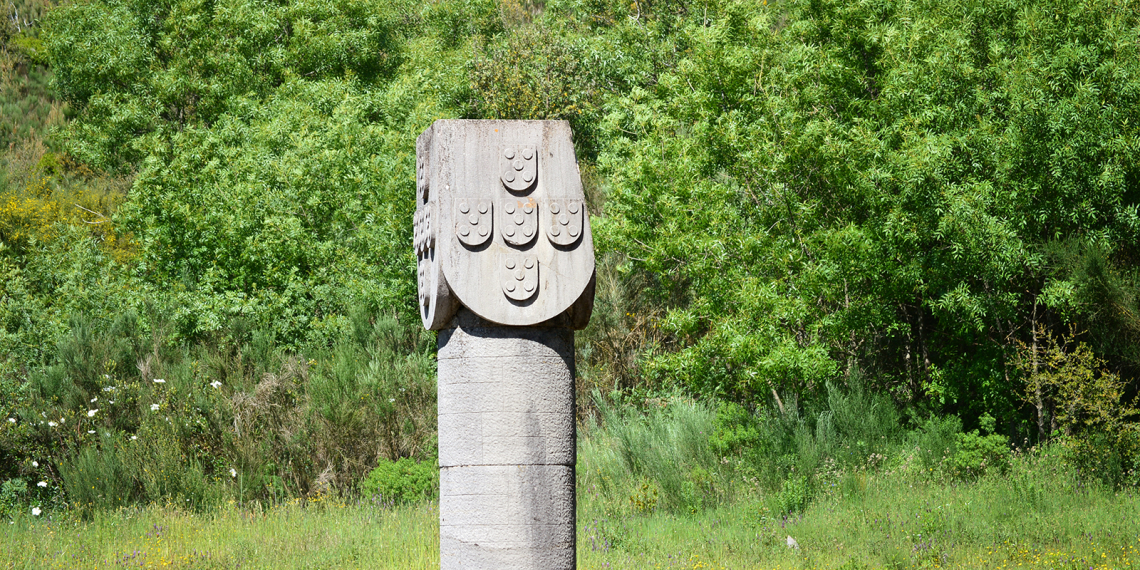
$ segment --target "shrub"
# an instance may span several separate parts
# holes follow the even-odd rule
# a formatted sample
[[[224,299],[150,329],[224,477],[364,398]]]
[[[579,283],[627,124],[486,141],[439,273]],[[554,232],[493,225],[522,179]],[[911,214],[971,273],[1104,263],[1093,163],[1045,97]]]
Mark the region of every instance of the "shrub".
[[[26,499],[28,492],[27,482],[21,478],[15,478],[4,481],[0,488],[0,517],[4,517],[9,516],[21,509]]]
[[[941,418],[933,417],[921,423],[919,428],[911,436],[917,449],[917,454],[921,465],[925,471],[929,472],[935,469],[941,469],[946,461],[955,455],[957,451],[958,439],[962,427],[961,420],[956,416],[946,416]]]
[[[421,462],[405,457],[395,461],[383,460],[368,475],[360,485],[362,496],[366,498],[375,498],[396,504],[404,504],[438,497],[439,477],[439,470],[436,462]]]
[[[992,470],[1003,474],[1007,472],[1010,462],[1009,438],[999,434],[980,435],[978,429],[971,432],[957,434],[957,449],[950,461],[950,465],[955,475],[960,478],[977,478]]]

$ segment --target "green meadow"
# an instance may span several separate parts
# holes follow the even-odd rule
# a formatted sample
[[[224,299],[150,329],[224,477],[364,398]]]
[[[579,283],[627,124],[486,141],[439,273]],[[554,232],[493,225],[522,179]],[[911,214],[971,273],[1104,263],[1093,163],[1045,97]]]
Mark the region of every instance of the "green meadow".
[[[579,480],[578,568],[792,569],[827,568],[1130,569],[1140,567],[1140,495],[1084,484],[1064,466],[1055,449],[1018,451],[1006,476],[988,476],[969,482],[949,482],[920,469],[914,456],[905,456],[882,468],[833,471],[826,489],[801,512],[782,514],[776,509],[777,498],[747,491],[732,502],[694,512],[672,512],[656,506],[638,506],[636,493],[626,497],[605,495]],[[88,520],[65,516],[17,516],[0,536],[0,568],[362,568],[429,569],[438,567],[438,506],[434,501],[398,506],[378,502],[318,497],[269,506],[226,504],[199,514],[173,504],[126,508],[100,513]],[[587,452],[579,468],[589,472],[592,458]],[[793,538],[798,546],[788,547],[787,537]]]

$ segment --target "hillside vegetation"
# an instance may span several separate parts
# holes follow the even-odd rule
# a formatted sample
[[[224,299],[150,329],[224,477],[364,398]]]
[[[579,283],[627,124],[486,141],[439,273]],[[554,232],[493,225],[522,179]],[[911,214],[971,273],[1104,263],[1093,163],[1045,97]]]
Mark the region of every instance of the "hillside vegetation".
[[[1008,472],[1014,447],[1055,450],[1076,479],[1120,492],[1140,485],[1140,271],[1140,6],[1125,1],[826,0],[430,0],[83,0],[59,5],[23,0],[5,3],[0,99],[0,516],[36,509],[85,513],[152,502],[200,511],[224,503],[377,492],[398,503],[431,497],[435,453],[434,340],[417,318],[412,237],[414,139],[440,118],[565,119],[573,126],[599,257],[597,306],[590,327],[577,335],[581,444],[630,450],[619,458],[598,451],[580,473],[630,512],[698,513],[762,494],[773,518],[803,511],[846,474],[920,465],[928,477],[955,484]]]

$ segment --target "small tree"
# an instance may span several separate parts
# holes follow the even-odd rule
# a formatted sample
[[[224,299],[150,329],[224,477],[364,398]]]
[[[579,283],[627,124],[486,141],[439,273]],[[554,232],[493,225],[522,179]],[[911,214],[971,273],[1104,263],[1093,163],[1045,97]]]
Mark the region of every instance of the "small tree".
[[[1126,383],[1118,375],[1104,368],[1105,361],[1097,357],[1088,344],[1074,341],[1077,334],[1074,330],[1059,339],[1040,327],[1034,337],[1040,341],[1030,345],[1019,343],[1017,366],[1026,381],[1024,397],[1027,402],[1039,406],[1042,401],[1048,401],[1054,433],[1058,429],[1071,441],[1077,465],[1115,485],[1123,483],[1126,477],[1136,477],[1133,464],[1140,450],[1140,414],[1134,397],[1130,400],[1125,397]]]

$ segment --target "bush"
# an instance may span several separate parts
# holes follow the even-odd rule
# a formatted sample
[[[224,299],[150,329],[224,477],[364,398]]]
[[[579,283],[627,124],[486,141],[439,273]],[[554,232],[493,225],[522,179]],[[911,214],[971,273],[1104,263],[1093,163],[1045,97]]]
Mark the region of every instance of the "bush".
[[[971,432],[957,434],[957,449],[950,461],[950,466],[957,477],[962,478],[977,478],[988,472],[995,471],[1003,474],[1007,472],[1010,464],[1010,454],[1008,437],[998,434],[980,435],[978,429]]]
[[[956,416],[947,416],[941,418],[933,417],[921,423],[919,429],[914,432],[911,437],[916,447],[920,464],[926,472],[941,469],[946,461],[955,456],[957,450],[958,440],[962,427],[961,420]]]
[[[439,470],[436,462],[419,462],[407,457],[394,461],[382,460],[377,467],[370,472],[360,485],[362,496],[396,504],[404,504],[438,497],[439,479]]]

